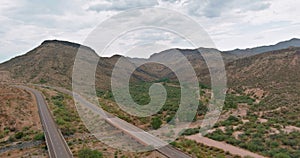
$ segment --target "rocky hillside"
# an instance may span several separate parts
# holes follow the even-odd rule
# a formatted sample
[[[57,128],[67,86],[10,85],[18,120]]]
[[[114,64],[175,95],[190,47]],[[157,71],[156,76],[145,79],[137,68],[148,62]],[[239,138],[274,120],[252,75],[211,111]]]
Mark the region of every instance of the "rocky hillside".
[[[273,51],[277,50],[286,49],[290,47],[300,47],[300,39],[294,38],[293,39],[286,41],[280,42],[274,45],[266,46],[257,47],[253,48],[243,49],[237,49],[229,51],[224,51],[225,54],[234,55],[239,58],[241,58],[254,55],[259,54],[266,52]]]
[[[73,67],[76,54],[79,48],[88,54],[98,56],[91,48],[83,46],[81,48],[79,44],[63,41],[52,40],[43,42],[41,45],[24,55],[12,59],[4,63],[0,64],[0,73],[6,75],[1,78],[7,79],[9,75],[15,82],[37,83],[66,87],[71,88]],[[297,67],[297,59],[292,59],[291,55],[298,48],[291,48],[298,45],[300,40],[296,39],[279,43],[272,46],[266,46],[248,49],[242,53],[234,51],[221,52],[228,73],[229,85],[235,85],[241,83],[251,85],[263,84],[267,82],[274,82],[274,79],[283,81],[288,80],[296,81],[298,78],[295,67]],[[153,55],[148,59],[125,58],[126,66],[131,67],[135,67],[136,71],[131,76],[131,81],[152,81],[164,79],[176,80],[176,75],[167,67],[163,65],[155,63],[150,63],[142,65],[138,67],[135,63],[154,61],[167,61],[175,58],[173,51],[180,51],[189,61],[193,67],[200,81],[209,85],[210,80],[209,73],[206,63],[201,54],[198,50],[180,49],[171,49]],[[96,74],[96,84],[98,88],[106,89],[110,89],[110,80],[112,71],[116,63],[122,56],[116,55],[108,58],[100,57]],[[176,62],[171,62],[177,71],[184,73],[186,71],[180,68],[182,60],[176,60]],[[210,51],[214,49],[199,48],[200,52]],[[252,57],[244,57],[240,60],[241,54]],[[262,51],[275,50],[267,53],[262,53]],[[287,49],[277,50],[286,47],[292,47]],[[253,56],[253,54],[259,54]],[[289,65],[286,63],[292,63]]]
[[[228,78],[228,83],[230,87],[234,87],[236,89],[245,90],[253,88],[264,90],[268,93],[260,103],[257,107],[253,107],[255,111],[268,110],[272,110],[280,108],[276,113],[265,114],[264,117],[285,124],[285,123],[293,125],[300,127],[299,116],[300,106],[300,90],[296,87],[300,87],[300,48],[289,48],[284,50],[273,51],[253,56],[235,61],[230,63],[226,66]]]
[[[300,47],[289,47],[289,48],[271,51],[253,55],[232,61],[225,59],[225,67],[227,75],[227,82],[229,88],[248,95],[250,91],[257,96],[255,97],[263,98],[261,102],[254,107],[251,107],[253,111],[272,110],[280,108],[285,109],[277,111],[279,113],[273,114],[265,114],[265,117],[275,121],[300,127],[300,118],[298,114],[300,110],[300,90],[295,87],[300,87]],[[209,72],[201,54],[191,50],[182,51],[194,68],[198,77],[200,82],[207,84],[209,84],[210,79]],[[176,76],[167,68],[161,65],[155,64],[150,64],[139,67],[144,71],[158,78],[176,79]],[[168,60],[172,55],[172,51],[170,50],[151,56],[149,60],[155,58],[159,58],[162,60]],[[260,92],[263,92],[260,97]],[[181,64],[175,63],[175,64],[179,65]]]
[[[7,76],[11,76],[9,77],[16,82],[33,83],[44,84],[56,86],[60,86],[64,87],[71,88],[73,67],[75,59],[78,49],[80,49],[85,53],[99,57],[91,48],[79,45],[79,44],[63,41],[52,40],[50,41],[46,41],[36,48],[25,54],[14,58],[8,61],[1,64],[0,69],[1,74],[6,74],[5,80],[8,81]],[[115,63],[121,56],[112,56],[114,57],[107,58],[101,57],[98,64],[96,76],[96,81],[99,88],[105,89],[109,88],[109,83],[112,70]],[[143,79],[143,73],[136,72],[132,77],[134,81],[138,80]]]
[[[279,50],[286,51],[285,49],[292,48],[290,49],[300,47],[300,39],[295,38],[290,40],[278,43],[274,45],[251,48],[242,50],[243,49],[238,49],[230,51],[220,51],[216,49],[201,48],[197,49],[172,49],[163,51],[159,53],[154,54],[148,59],[145,61],[153,61],[157,60],[166,61],[176,57],[172,54],[176,51],[181,52],[189,61],[193,67],[197,75],[199,80],[204,83],[209,84],[210,82],[209,69],[208,71],[207,65],[204,59],[201,54],[201,52],[206,52],[213,51],[220,52],[223,58],[225,65],[229,65],[229,69],[233,69],[230,73],[234,73],[236,68],[239,68],[240,64],[236,67],[232,67],[231,65],[236,62],[244,63],[257,57],[250,58],[246,58],[248,57],[257,55],[262,58],[269,56],[271,59],[274,51]],[[142,65],[144,66],[139,67],[139,70],[143,71],[152,76],[160,79],[164,78],[168,78],[172,80],[176,79],[176,75],[165,66],[158,64],[152,64]],[[139,64],[139,61],[146,59],[128,59]],[[176,61],[173,65],[181,65],[180,61]],[[259,56],[261,54],[265,54],[266,55]],[[266,53],[270,51],[272,53]],[[180,66],[177,67],[180,69]],[[184,72],[184,70],[180,72]],[[234,82],[234,80],[231,81]]]
[[[231,79],[231,85],[247,85],[252,86],[256,85],[259,86],[268,87],[272,83],[295,82],[299,82],[300,74],[300,70],[298,69],[300,65],[300,47],[296,48],[291,48],[274,51],[272,51],[257,55],[241,59],[227,64],[226,68],[230,79]]]
[[[0,65],[1,70],[8,70],[10,73],[11,78],[12,78],[19,82],[44,83],[52,84],[59,86],[68,86],[70,85],[72,69],[72,63],[74,63],[75,56],[78,49],[80,45],[68,42],[58,41],[45,41],[39,46],[26,54],[12,59]],[[91,49],[87,48],[87,51],[94,51]]]

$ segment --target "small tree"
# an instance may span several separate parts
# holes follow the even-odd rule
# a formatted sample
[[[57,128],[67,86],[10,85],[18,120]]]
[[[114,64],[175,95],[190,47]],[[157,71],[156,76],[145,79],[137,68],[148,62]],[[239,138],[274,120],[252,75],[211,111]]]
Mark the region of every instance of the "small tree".
[[[34,136],[34,140],[45,140],[45,137],[43,132],[42,132],[40,133],[39,133]]]
[[[15,138],[17,139],[21,139],[24,135],[23,132],[19,132],[15,134]]]
[[[81,158],[101,158],[103,157],[102,153],[97,150],[92,150],[87,148],[83,148],[85,149],[80,150],[78,154],[78,157]]]
[[[45,79],[41,78],[40,81],[41,85],[42,84],[48,83],[47,82]]]
[[[157,117],[156,117],[152,119],[151,124],[151,125],[153,129],[157,129],[160,128],[160,127],[162,123],[161,119]]]
[[[290,156],[285,153],[278,153],[273,157],[276,158],[290,158]]]

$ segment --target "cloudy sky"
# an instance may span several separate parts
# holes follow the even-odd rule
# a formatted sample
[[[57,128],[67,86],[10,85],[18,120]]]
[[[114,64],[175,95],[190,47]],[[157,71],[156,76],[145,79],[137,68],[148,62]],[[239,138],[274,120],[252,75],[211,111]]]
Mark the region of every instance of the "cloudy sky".
[[[300,4],[300,0],[203,0],[109,0],[66,0],[62,1],[58,0],[1,0],[0,3],[0,63],[17,55],[23,54],[37,46],[43,41],[47,39],[53,39],[66,40],[74,42],[83,43],[89,33],[105,20],[129,9],[144,7],[155,7],[171,9],[189,17],[199,23],[212,39],[216,47],[221,50],[229,50],[237,48],[246,48],[277,43],[277,42],[294,38],[300,38],[300,12],[299,8]],[[138,43],[146,48],[149,43],[156,43],[161,50],[166,48],[159,45],[167,45],[171,47],[189,47],[186,43],[169,33],[155,30],[146,30],[141,31],[131,32],[114,44],[116,48],[112,51],[121,54],[123,50],[117,47],[126,41],[126,45],[131,45],[131,49],[135,48],[141,51],[141,47],[132,46]],[[133,53],[132,56],[139,56]]]

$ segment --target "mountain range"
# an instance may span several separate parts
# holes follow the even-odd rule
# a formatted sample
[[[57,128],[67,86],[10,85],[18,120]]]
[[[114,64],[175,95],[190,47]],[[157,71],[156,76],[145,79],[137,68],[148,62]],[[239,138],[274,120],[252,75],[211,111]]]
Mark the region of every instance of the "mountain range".
[[[71,88],[73,65],[78,48],[84,48],[84,51],[98,57],[95,51],[91,48],[67,41],[47,40],[37,47],[24,55],[19,56],[0,64],[0,71],[5,74],[9,74],[10,78],[16,82],[37,83],[45,83],[50,85],[61,86]],[[297,54],[300,43],[300,39],[293,39],[287,41],[281,42],[275,45],[252,48],[242,50],[238,49],[230,51],[219,51],[223,58],[227,72],[229,86],[241,82],[252,82],[257,76],[263,76],[264,80],[278,79],[278,76],[282,77],[281,73],[294,72],[298,63]],[[198,77],[200,82],[208,84],[210,83],[209,71],[205,61],[201,54],[202,51],[209,51],[209,48],[200,48],[196,49],[170,49],[151,55],[149,59],[142,59],[123,57],[119,55],[115,55],[111,57],[99,57],[99,62],[97,66],[96,79],[96,84],[98,88],[105,89],[109,89],[112,70],[115,64],[121,57],[125,59],[128,65],[137,67],[130,79],[133,81],[153,81],[165,78],[176,80],[176,75],[167,67],[163,65],[149,62],[138,67],[133,63],[138,63],[144,61],[166,60],[172,57],[174,51],[180,51],[189,61],[193,67]],[[283,67],[283,63],[290,63],[295,65]],[[284,57],[285,52],[290,52],[289,57]],[[267,72],[269,69],[274,70],[274,73]],[[295,56],[293,59],[291,56]]]
[[[243,111],[243,107],[247,109],[244,117],[253,122],[244,124],[243,131],[248,132],[249,127],[255,129],[255,131],[251,131],[256,140],[258,127],[262,125],[261,121],[268,120],[266,127],[271,129],[275,126],[284,130],[284,126],[300,127],[300,118],[299,114],[300,108],[300,90],[296,87],[300,87],[300,39],[292,39],[274,45],[252,48],[241,50],[237,49],[232,51],[219,51],[223,58],[227,77],[227,83],[228,89],[225,102],[225,108],[229,101],[234,101],[239,103],[235,109],[228,110],[224,109],[225,116],[235,111]],[[183,60],[172,60],[177,58],[176,52],[180,51],[186,58],[193,68],[200,83],[208,88],[204,89],[204,93],[210,94],[209,90],[211,78],[209,70],[202,53],[214,52],[219,50],[209,48],[189,49],[170,49],[154,54],[147,59],[132,58],[116,55],[109,57],[99,57],[95,51],[91,48],[67,41],[47,40],[37,47],[24,55],[19,56],[0,64],[0,82],[9,83],[13,82],[18,83],[31,83],[44,84],[52,86],[57,86],[72,89],[72,76],[76,55],[79,49],[86,55],[90,55],[94,58],[99,58],[95,75],[96,81],[96,87],[99,91],[105,93],[105,97],[110,94],[111,76],[116,63],[122,58],[125,65],[124,69],[134,68],[135,70],[130,78],[131,84],[150,82],[164,82],[169,88],[173,86],[178,86],[177,82],[167,82],[178,80],[173,68],[172,70],[166,66],[155,62],[156,61],[172,61],[171,66],[175,67],[175,71],[183,74],[188,72],[182,66]],[[109,104],[108,110],[113,110],[114,104]],[[136,90],[148,89],[144,87],[140,87]],[[138,65],[144,62],[149,62],[146,64]],[[272,134],[269,138],[273,139]],[[250,103],[247,103],[250,97]],[[265,139],[260,136],[259,139]],[[142,93],[138,91],[134,93]],[[253,127],[249,126],[253,123]]]

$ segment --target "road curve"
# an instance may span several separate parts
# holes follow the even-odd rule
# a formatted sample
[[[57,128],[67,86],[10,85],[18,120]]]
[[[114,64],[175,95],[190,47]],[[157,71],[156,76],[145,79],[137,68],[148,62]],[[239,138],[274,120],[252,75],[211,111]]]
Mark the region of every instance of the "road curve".
[[[61,133],[57,127],[53,118],[49,110],[42,94],[38,91],[34,89],[25,86],[21,86],[17,85],[19,86],[14,86],[18,88],[24,89],[34,94],[38,107],[40,117],[42,125],[45,135],[46,143],[47,145],[50,158],[71,158],[73,157],[71,152],[66,142]]]
[[[151,134],[115,116],[107,112],[95,105],[91,103],[84,98],[80,95],[74,92],[61,88],[55,87],[51,87],[61,92],[72,96],[75,98],[86,107],[90,109],[100,115],[110,124],[119,129],[134,139],[142,144],[155,147],[157,151],[169,158],[190,158],[192,157],[183,152],[176,149],[167,143]]]

